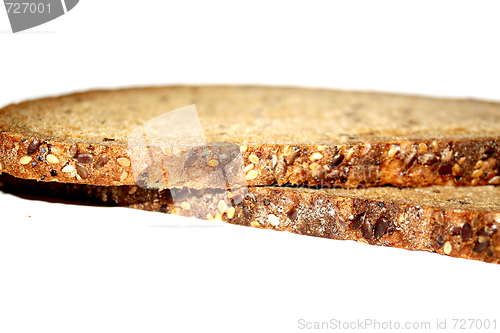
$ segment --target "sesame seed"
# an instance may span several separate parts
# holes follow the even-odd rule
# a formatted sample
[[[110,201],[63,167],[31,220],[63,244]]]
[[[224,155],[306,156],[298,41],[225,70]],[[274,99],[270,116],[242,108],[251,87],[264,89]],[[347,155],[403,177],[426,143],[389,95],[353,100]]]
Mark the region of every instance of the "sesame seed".
[[[317,153],[313,153],[310,157],[309,159],[312,161],[315,161],[323,158],[323,155],[321,153],[315,152]]]
[[[138,189],[138,187],[137,186],[133,186],[129,189],[128,194],[130,195],[135,194]]]
[[[482,167],[483,163],[483,162],[484,161],[480,160],[476,163],[475,168],[476,169],[480,169]]]
[[[471,175],[474,178],[478,178],[482,176],[484,172],[483,170],[479,169],[474,171],[473,171]]]
[[[458,164],[460,165],[464,163],[466,161],[466,157],[464,157],[466,156],[462,157],[458,160]]]
[[[117,163],[122,166],[125,167],[131,166],[130,165],[131,163],[129,159],[125,157],[121,157],[117,159]]]
[[[254,154],[251,154],[249,157],[249,159],[252,163],[257,164],[259,162],[259,158]]]
[[[213,220],[213,218],[212,214],[208,213],[206,215],[206,219],[209,220]]]
[[[452,246],[450,242],[448,241],[446,241],[444,245],[444,253],[446,254],[450,254],[452,250]]]
[[[31,162],[32,158],[29,156],[25,156],[21,158],[19,162],[21,163],[19,164],[25,165]]]
[[[224,200],[220,200],[218,203],[218,208],[221,214],[222,214],[226,211],[227,207],[227,205],[225,201]]]
[[[247,146],[246,145],[243,145],[239,146],[239,148],[241,153],[242,153],[246,151],[247,151]]]
[[[428,149],[427,145],[424,143],[420,143],[419,146],[419,152],[424,153],[426,153]]]
[[[492,185],[496,185],[500,184],[500,176],[495,176],[489,180],[488,183]]]
[[[190,210],[190,204],[187,202],[182,202],[181,204],[181,208],[185,210]]]
[[[50,154],[46,156],[46,160],[50,163],[52,164],[56,164],[60,162],[59,161],[58,158],[54,155],[52,154]]]
[[[61,170],[61,172],[68,173],[69,173],[75,170],[74,166],[70,165],[68,165],[64,166]]]
[[[474,186],[478,184],[479,180],[478,178],[474,178],[473,180],[472,178],[471,185],[472,186]]]
[[[121,174],[120,179],[120,181],[122,182],[128,177],[128,173],[129,172],[125,171]]]
[[[388,152],[388,157],[390,158],[394,157],[399,150],[400,149],[399,145],[391,145],[391,146]]]
[[[235,213],[235,209],[234,207],[230,207],[227,211],[227,216],[229,219],[233,218]]]
[[[319,146],[317,147],[318,151],[323,151],[328,147],[324,146]]]
[[[247,174],[246,176],[246,180],[252,180],[256,178],[257,178],[258,174],[258,172],[254,170],[250,170]]]
[[[285,146],[284,150],[284,154],[285,156],[289,156],[292,152],[292,149],[290,145],[286,145],[288,146]]]
[[[352,148],[350,149],[349,149],[346,155],[346,160],[350,160],[352,157],[354,153],[354,149]]]
[[[500,223],[500,213],[498,213],[494,215],[494,218],[495,222]]]
[[[273,214],[269,214],[267,217],[269,222],[272,226],[278,226],[280,222],[278,217],[277,216]]]
[[[253,169],[254,165],[255,164],[248,164],[243,170],[245,171],[243,172],[247,172],[252,169]]]
[[[219,161],[217,160],[213,160],[212,158],[209,162],[210,166],[215,167],[219,165]]]
[[[222,214],[216,214],[215,219],[214,217],[214,221],[218,221],[222,222]]]
[[[260,228],[262,226],[257,222],[255,221],[251,221],[250,224],[251,227],[256,227]]]
[[[452,174],[455,176],[459,174],[460,170],[460,166],[457,164],[455,164],[452,168]]]

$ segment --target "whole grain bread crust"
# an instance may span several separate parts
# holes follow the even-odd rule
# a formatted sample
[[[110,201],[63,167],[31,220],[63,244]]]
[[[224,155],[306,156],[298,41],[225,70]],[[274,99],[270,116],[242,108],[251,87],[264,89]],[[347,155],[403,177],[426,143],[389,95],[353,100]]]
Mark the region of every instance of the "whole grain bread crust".
[[[174,214],[201,219],[217,220],[240,225],[289,232],[304,235],[343,240],[353,240],[373,245],[380,245],[410,250],[427,251],[450,256],[500,264],[500,188],[492,186],[476,187],[437,187],[400,189],[391,187],[349,190],[345,189],[320,189],[273,187],[252,187],[245,193],[232,192],[220,189],[195,190],[191,189],[153,190],[134,186],[97,186],[77,184],[59,184],[31,181],[3,175],[2,182],[6,191],[26,189],[28,193],[44,195],[60,195],[64,198],[81,199],[144,210]]]
[[[225,164],[217,159],[225,153],[220,145],[226,143],[239,148],[245,170],[235,170],[232,177],[239,178],[241,171],[248,186],[296,184],[327,187],[365,187],[389,185],[408,187],[439,185],[500,185],[499,163],[500,104],[467,100],[452,100],[385,94],[290,88],[209,86],[203,87],[173,86],[87,92],[36,100],[10,105],[0,110],[0,171],[21,178],[68,183],[99,185],[133,185],[138,183],[136,164],[145,165],[170,157],[170,164],[159,177],[174,185],[166,187],[188,187],[199,189],[214,187],[214,179],[210,177],[198,178],[193,175],[212,173],[215,164],[223,168]],[[181,139],[141,148],[148,153],[134,157],[126,134],[152,117],[189,104],[196,104],[208,147],[221,150],[209,160],[195,154],[199,147],[192,147]]]

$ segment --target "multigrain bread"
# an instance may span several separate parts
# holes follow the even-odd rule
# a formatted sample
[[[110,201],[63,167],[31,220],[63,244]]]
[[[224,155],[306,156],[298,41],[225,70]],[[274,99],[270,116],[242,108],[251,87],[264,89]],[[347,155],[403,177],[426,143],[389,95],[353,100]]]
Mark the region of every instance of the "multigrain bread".
[[[145,165],[168,158],[167,165],[155,171],[141,169],[139,173],[170,180],[175,178],[176,182],[165,187],[189,187],[199,189],[218,187],[210,177],[195,177],[199,174],[211,174],[215,165],[224,168],[228,162],[219,158],[228,151],[241,153],[245,180],[249,186],[295,184],[318,186],[366,187],[388,185],[411,187],[438,185],[475,185],[500,184],[499,164],[500,156],[500,104],[480,101],[443,99],[387,94],[291,88],[218,86],[171,86],[103,91],[93,91],[52,98],[47,98],[10,105],[0,110],[0,171],[20,178],[97,185],[135,185],[138,181],[136,164]],[[145,146],[131,139],[130,134],[144,123],[167,112],[192,104],[196,105],[208,148],[193,147],[193,141],[180,135],[167,133],[152,144]],[[132,156],[131,145],[148,154]],[[241,168],[232,168],[235,173],[242,172]]]
[[[156,190],[141,188],[134,186],[97,186],[78,184],[61,184],[31,181],[3,175],[4,191],[24,191],[46,195],[61,195],[65,198],[82,198],[115,205],[205,219],[214,219],[240,225],[284,231],[305,235],[344,240],[354,240],[368,244],[387,246],[410,250],[429,251],[456,257],[500,264],[500,188],[493,186],[461,187],[437,186],[422,188],[402,188],[386,187],[359,189],[319,189],[280,187],[250,187],[244,195],[231,193],[222,189],[196,190],[192,189]]]

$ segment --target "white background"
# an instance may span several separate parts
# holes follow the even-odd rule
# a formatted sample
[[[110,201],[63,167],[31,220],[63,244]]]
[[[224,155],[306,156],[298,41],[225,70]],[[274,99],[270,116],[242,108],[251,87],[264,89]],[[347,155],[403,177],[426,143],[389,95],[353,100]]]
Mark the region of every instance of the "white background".
[[[447,320],[447,330],[454,328],[452,318],[494,320],[500,330],[500,317],[498,310],[500,266],[430,254],[405,251],[207,222],[121,208],[92,207],[23,199],[0,191],[0,332],[300,332],[298,320],[315,321],[372,319],[381,322],[429,321],[435,330],[437,320]],[[499,1],[308,1],[102,1],[82,0],[73,10],[58,19],[22,33],[12,34],[5,11],[0,8],[0,102],[2,106],[14,101],[93,88],[182,83],[242,83],[399,92],[437,96],[470,97],[500,101]]]

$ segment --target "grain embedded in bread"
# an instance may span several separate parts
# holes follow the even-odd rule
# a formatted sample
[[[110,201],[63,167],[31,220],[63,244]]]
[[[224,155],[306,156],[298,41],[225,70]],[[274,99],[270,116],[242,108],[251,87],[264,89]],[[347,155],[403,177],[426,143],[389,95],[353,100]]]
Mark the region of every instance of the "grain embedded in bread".
[[[390,184],[395,186],[470,185],[500,184],[499,163],[500,104],[482,101],[441,99],[401,95],[292,88],[209,86],[201,87],[174,86],[88,92],[24,102],[0,109],[0,170],[20,178],[98,185],[131,185],[137,183],[133,164],[126,161],[130,158],[130,133],[152,117],[195,103],[207,143],[216,147],[224,143],[233,149],[238,146],[246,166],[254,165],[245,175],[249,186],[262,185],[305,184],[311,186],[379,186]],[[192,151],[192,140],[180,135],[154,138],[159,145],[149,148],[146,164],[164,158],[164,149],[180,149],[163,176],[168,179],[177,178],[176,186],[186,186],[200,189],[213,186],[213,181],[197,179],[191,175],[199,171],[208,175],[212,166],[205,163],[206,159],[199,158],[182,173]]]
[[[96,186],[77,184],[62,184],[38,182],[15,178],[4,175],[4,181],[6,190],[29,189],[29,193],[61,195],[65,198],[84,198],[138,209],[175,214],[202,219],[215,219],[235,224],[290,232],[305,235],[344,240],[353,240],[374,245],[380,245],[411,250],[428,251],[455,257],[478,260],[498,264],[500,260],[500,188],[495,186],[406,188],[382,187],[351,190],[347,189],[319,189],[276,187],[250,187],[246,195],[230,194],[224,189],[196,190],[192,189],[162,190],[150,190],[134,186]]]

